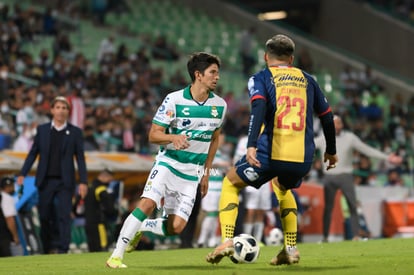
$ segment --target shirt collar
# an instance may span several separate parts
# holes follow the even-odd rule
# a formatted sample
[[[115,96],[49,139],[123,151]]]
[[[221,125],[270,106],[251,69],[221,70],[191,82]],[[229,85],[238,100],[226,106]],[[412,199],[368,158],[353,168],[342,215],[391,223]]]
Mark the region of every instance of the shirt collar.
[[[53,120],[52,119],[51,126],[51,127],[56,129],[58,131],[64,130],[67,126],[67,122],[66,122],[61,126],[59,127],[55,126],[55,124]]]
[[[192,96],[190,91],[191,85],[190,85],[186,87],[185,86],[183,96],[185,99],[194,100]],[[210,90],[208,98],[213,98],[214,96],[214,95]]]

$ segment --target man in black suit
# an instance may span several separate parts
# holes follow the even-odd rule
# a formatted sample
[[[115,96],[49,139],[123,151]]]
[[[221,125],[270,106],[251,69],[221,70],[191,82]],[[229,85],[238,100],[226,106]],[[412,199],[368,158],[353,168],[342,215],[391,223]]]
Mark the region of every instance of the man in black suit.
[[[67,253],[71,239],[71,221],[72,199],[76,186],[74,158],[76,158],[79,178],[79,193],[81,197],[85,197],[87,190],[87,171],[84,153],[82,130],[68,122],[68,118],[70,110],[70,105],[65,97],[58,96],[51,103],[51,107],[52,121],[41,125],[37,127],[37,132],[32,145],[21,170],[17,182],[19,185],[23,184],[24,177],[28,174],[37,157],[39,156],[36,173],[36,184],[39,194],[39,202],[38,207],[41,226],[40,235],[44,253]]]

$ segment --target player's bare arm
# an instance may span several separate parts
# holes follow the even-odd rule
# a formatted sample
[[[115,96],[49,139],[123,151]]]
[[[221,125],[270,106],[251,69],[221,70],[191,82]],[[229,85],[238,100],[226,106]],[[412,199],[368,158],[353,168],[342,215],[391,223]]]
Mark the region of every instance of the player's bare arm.
[[[218,148],[219,144],[219,138],[221,130],[217,129],[213,134],[211,142],[209,148],[207,158],[205,162],[204,169],[204,173],[202,178],[200,182],[201,194],[203,198],[207,193],[208,191],[208,181],[211,169],[213,168],[213,164],[212,164]]]
[[[185,135],[181,135],[169,134],[165,132],[165,127],[156,124],[152,124],[151,128],[149,132],[149,141],[152,143],[160,145],[164,145],[172,143],[174,146],[175,150],[180,150],[185,149],[189,147],[189,141],[188,143],[187,138]]]

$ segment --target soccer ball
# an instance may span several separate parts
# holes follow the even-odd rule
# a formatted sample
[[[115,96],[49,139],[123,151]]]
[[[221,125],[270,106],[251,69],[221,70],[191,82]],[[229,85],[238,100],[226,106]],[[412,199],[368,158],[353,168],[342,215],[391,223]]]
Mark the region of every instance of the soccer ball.
[[[271,246],[277,246],[282,244],[283,240],[283,234],[282,230],[276,227],[270,231],[268,236],[265,238],[266,244],[266,245]]]
[[[259,255],[260,249],[258,243],[254,237],[248,234],[241,234],[233,238],[234,253],[233,254],[230,258],[233,263],[254,263],[257,259]]]

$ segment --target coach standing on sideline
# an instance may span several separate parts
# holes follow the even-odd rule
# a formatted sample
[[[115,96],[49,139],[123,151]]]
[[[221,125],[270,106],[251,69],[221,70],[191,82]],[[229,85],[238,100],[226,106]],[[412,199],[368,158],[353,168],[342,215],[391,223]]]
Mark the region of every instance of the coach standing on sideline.
[[[28,174],[38,155],[39,159],[36,174],[36,184],[39,194],[39,202],[38,207],[41,226],[40,233],[44,253],[48,254],[59,253],[67,253],[71,239],[71,221],[72,197],[75,191],[76,183],[74,157],[76,158],[80,182],[79,187],[79,193],[81,197],[85,197],[87,190],[87,174],[83,144],[83,138],[81,129],[69,123],[68,118],[70,109],[70,105],[65,97],[58,96],[51,103],[51,107],[52,121],[41,125],[37,127],[37,132],[32,146],[26,158],[17,181],[19,185],[23,184],[24,177]]]
[[[367,156],[381,160],[386,160],[392,164],[398,165],[402,163],[402,158],[393,153],[388,155],[362,142],[358,136],[351,132],[343,129],[344,125],[340,116],[334,115],[334,121],[337,145],[337,153],[338,157],[341,161],[337,163],[336,168],[332,170],[324,169],[325,174],[322,181],[324,188],[324,201],[323,224],[323,242],[328,242],[330,229],[332,212],[336,194],[339,188],[345,197],[350,213],[350,218],[353,240],[359,240],[359,225],[357,209],[357,202],[356,189],[353,180],[353,158],[354,150]],[[314,139],[316,148],[320,150],[325,148],[326,141],[322,135]]]

